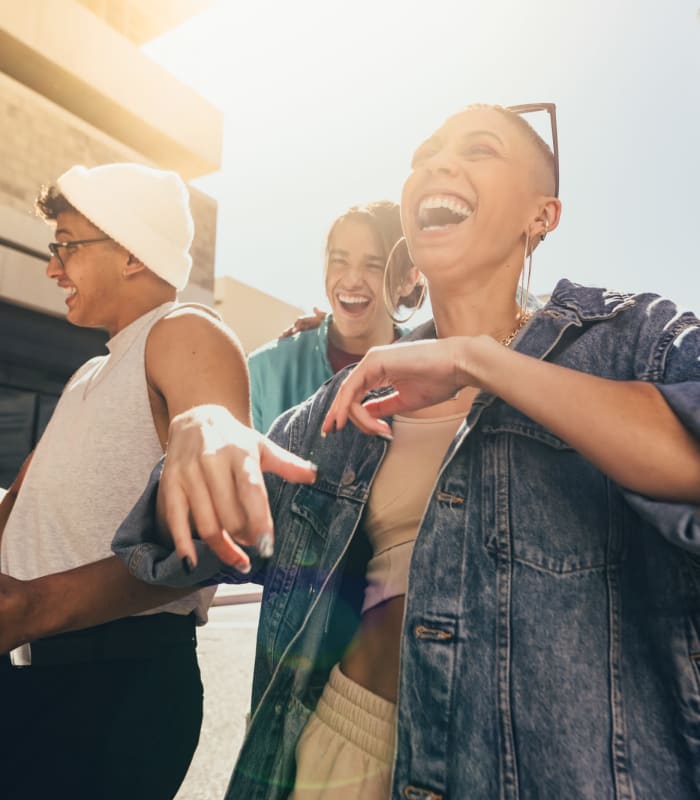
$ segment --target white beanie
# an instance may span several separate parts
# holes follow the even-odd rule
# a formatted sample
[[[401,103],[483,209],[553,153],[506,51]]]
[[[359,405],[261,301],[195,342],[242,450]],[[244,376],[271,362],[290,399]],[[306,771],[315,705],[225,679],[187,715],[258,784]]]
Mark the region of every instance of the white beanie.
[[[192,264],[189,249],[194,235],[194,226],[189,207],[189,195],[184,182],[175,172],[160,170],[132,163],[115,163],[89,169],[82,166],[74,166],[58,178],[56,186],[74,208],[137,258],[149,269],[179,291],[187,284]]]

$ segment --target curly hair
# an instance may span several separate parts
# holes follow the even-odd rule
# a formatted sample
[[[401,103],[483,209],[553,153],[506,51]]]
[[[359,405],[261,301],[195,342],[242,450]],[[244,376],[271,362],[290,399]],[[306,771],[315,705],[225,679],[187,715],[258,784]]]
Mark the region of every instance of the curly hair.
[[[77,210],[69,202],[56,186],[42,186],[40,191],[35,201],[35,211],[45,222],[54,222],[57,218],[59,214]]]

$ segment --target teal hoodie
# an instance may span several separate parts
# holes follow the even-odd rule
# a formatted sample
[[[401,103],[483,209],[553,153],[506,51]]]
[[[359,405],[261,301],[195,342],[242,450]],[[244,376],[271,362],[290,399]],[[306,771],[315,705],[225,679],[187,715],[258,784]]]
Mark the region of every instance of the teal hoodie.
[[[301,332],[291,337],[274,340],[262,346],[249,355],[248,360],[253,421],[254,427],[264,434],[276,418],[284,411],[308,398],[333,374],[327,355],[327,338],[331,315],[328,314],[317,329]]]
[[[334,374],[327,356],[328,328],[332,320],[332,314],[328,314],[317,329],[301,332],[291,337],[277,339],[267,343],[250,354],[248,358],[253,425],[259,431],[265,434],[275,419],[283,412],[307,399],[327,380]],[[404,335],[410,329],[398,326],[399,335]]]

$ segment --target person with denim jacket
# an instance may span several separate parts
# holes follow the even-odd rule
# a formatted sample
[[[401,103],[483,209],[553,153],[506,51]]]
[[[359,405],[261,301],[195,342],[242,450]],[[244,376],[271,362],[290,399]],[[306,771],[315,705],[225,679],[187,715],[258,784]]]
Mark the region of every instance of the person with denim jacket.
[[[196,579],[241,581],[245,572],[264,583],[250,726],[227,795],[268,798],[320,796],[299,785],[299,767],[328,766],[323,747],[336,741],[332,708],[317,719],[338,660],[342,681],[397,706],[389,725],[391,761],[374,796],[415,798],[470,797],[696,797],[700,790],[700,512],[700,324],[694,315],[655,295],[631,295],[559,282],[546,307],[527,320],[514,302],[518,260],[559,223],[552,157],[518,115],[504,109],[475,107],[454,116],[417,151],[402,201],[404,227],[413,258],[428,279],[436,319],[395,346],[372,349],[354,371],[335,377],[299,408],[280,417],[270,432],[271,440],[318,464],[316,483],[299,486],[269,475],[267,482],[271,518],[246,501],[245,485],[236,480],[236,493],[210,483],[207,509],[196,503],[166,512],[178,554],[142,538],[150,513],[148,492],[121,529],[116,545],[136,576],[180,585]],[[361,614],[372,581],[371,502],[402,426],[460,415],[462,419],[433,474],[410,560],[406,590]],[[223,446],[209,458],[208,469],[245,462],[261,444],[243,436],[225,417],[209,409],[196,410],[175,424],[158,499],[193,490],[183,468],[192,456],[186,447],[217,432]],[[322,732],[310,754],[302,745],[310,724]],[[325,796],[345,797],[336,786],[331,764]],[[200,539],[192,542],[185,513],[192,510]],[[356,732],[344,719],[339,726],[358,750]],[[425,467],[424,459],[405,460],[406,473]],[[188,577],[179,567],[178,557],[197,567]]]
[[[560,222],[553,156],[515,111],[479,106],[457,113],[418,149],[402,197],[402,220],[413,260],[428,279],[435,319],[396,345],[371,350],[354,370],[339,374],[297,409],[286,412],[269,431],[271,441],[318,465],[316,482],[305,486],[267,475],[268,514],[259,491],[261,471],[273,463],[267,444],[214,407],[195,409],[174,421],[157,499],[177,550],[151,531],[156,477],[118,533],[114,546],[137,577],[160,584],[257,579],[264,584],[249,729],[232,776],[227,798],[317,797],[298,784],[298,759],[309,726],[327,725],[313,752],[301,752],[304,769],[329,766],[322,747],[341,733],[318,716],[339,661],[342,682],[396,705],[389,727],[396,740],[374,743],[392,757],[373,796],[422,800],[446,798],[697,798],[700,788],[700,320],[663,297],[590,288],[562,279],[544,308],[525,320],[514,300],[520,262]],[[458,415],[464,416],[433,473],[409,563],[406,591],[362,613],[373,557],[367,527],[374,493],[403,426]],[[405,461],[405,473],[427,471],[419,454]],[[348,746],[357,748],[355,728],[343,719]],[[327,797],[357,796],[327,787]],[[199,537],[190,536],[190,512]],[[191,468],[202,461],[206,474]]]

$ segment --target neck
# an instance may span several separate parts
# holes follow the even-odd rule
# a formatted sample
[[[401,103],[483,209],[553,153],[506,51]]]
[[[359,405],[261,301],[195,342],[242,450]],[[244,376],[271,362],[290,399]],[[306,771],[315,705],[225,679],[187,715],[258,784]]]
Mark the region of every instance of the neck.
[[[429,288],[436,329],[438,337],[488,335],[498,340],[502,339],[510,334],[518,322],[520,309],[515,299],[517,284],[517,276],[513,277],[509,274],[505,279],[492,276],[487,280],[461,280],[458,286],[453,285],[445,286],[430,284]]]
[[[366,336],[351,336],[343,335],[339,330],[337,325],[331,320],[328,330],[328,336],[332,344],[336,347],[348,353],[361,356],[365,354],[371,347],[380,346],[392,343],[394,341],[395,335],[393,324],[388,316],[379,329],[373,330],[371,334]]]
[[[171,292],[164,292],[148,296],[143,296],[136,298],[130,298],[128,302],[123,302],[118,310],[113,323],[107,327],[110,338],[113,337],[137,319],[166,302],[176,300],[176,294],[174,288]]]

